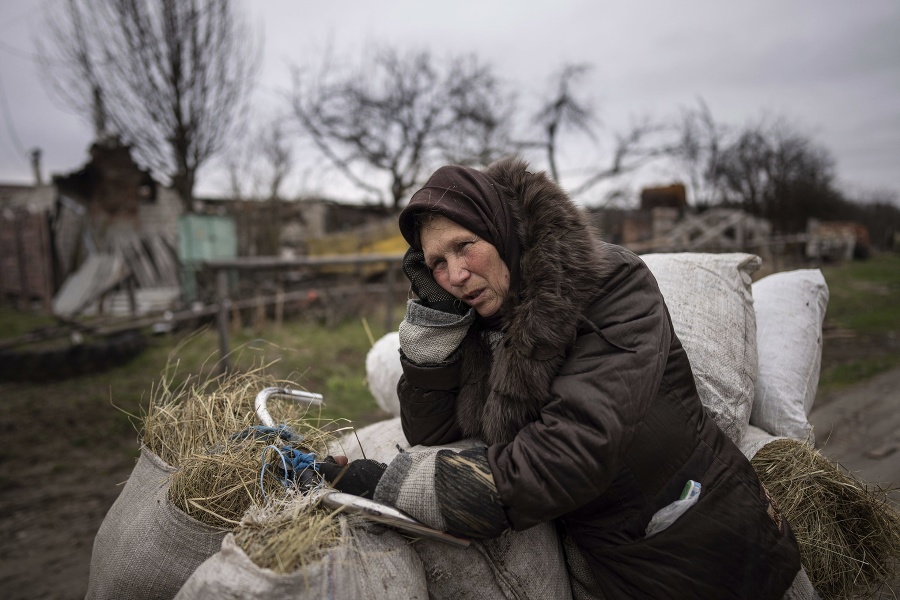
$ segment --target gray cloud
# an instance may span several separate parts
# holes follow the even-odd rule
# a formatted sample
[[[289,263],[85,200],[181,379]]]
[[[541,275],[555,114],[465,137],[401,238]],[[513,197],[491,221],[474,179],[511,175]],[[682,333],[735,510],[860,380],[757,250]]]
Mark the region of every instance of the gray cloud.
[[[462,0],[452,3],[399,0],[378,3],[365,0],[326,2],[270,0],[246,4],[255,24],[266,36],[265,62],[261,72],[258,112],[273,112],[279,104],[279,92],[289,88],[289,63],[317,62],[316,58],[330,42],[336,54],[356,58],[371,41],[407,47],[429,47],[439,54],[470,51],[491,62],[526,103],[563,61],[594,63],[592,84],[603,122],[610,129],[625,127],[633,115],[647,113],[663,116],[704,97],[718,118],[736,124],[761,116],[763,110],[785,114],[830,149],[836,158],[839,178],[850,187],[900,189],[900,17],[900,5],[894,0],[849,3],[838,0],[763,0],[741,4],[708,0],[617,2],[574,0],[551,2],[499,0],[488,2]],[[84,162],[90,139],[90,127],[52,103],[31,59],[31,35],[41,20],[33,0],[5,0],[0,20],[0,72],[13,125],[24,147],[43,147],[48,169],[65,172]],[[3,121],[0,125],[0,180],[29,180],[28,160],[16,154]],[[202,173],[201,189],[216,190],[215,169]]]

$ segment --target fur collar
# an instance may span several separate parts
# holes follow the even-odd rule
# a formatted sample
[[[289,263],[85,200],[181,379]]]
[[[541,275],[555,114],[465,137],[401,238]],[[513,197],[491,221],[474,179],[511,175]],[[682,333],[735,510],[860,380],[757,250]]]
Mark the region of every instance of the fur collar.
[[[528,423],[537,420],[544,404],[549,400],[551,384],[575,339],[579,322],[599,289],[592,283],[603,279],[602,263],[595,237],[584,216],[564,191],[545,174],[527,172],[527,163],[517,158],[506,158],[492,165],[485,171],[499,186],[502,194],[511,200],[517,233],[522,247],[520,287],[504,302],[502,325],[503,340],[491,356],[485,340],[478,334],[468,336],[464,342],[463,380],[458,398],[457,415],[463,430],[468,436],[479,437],[489,444],[511,441],[518,431]]]

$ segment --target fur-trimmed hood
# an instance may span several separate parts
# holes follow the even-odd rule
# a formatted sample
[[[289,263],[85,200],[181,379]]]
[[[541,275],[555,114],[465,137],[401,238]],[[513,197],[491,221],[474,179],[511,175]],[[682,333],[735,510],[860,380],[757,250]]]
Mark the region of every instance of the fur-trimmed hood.
[[[549,398],[551,384],[576,338],[577,329],[586,309],[597,296],[604,271],[595,236],[582,211],[576,207],[564,190],[543,172],[531,173],[523,160],[513,157],[494,162],[485,172],[496,184],[511,207],[521,247],[521,281],[518,289],[507,298],[502,309],[502,342],[493,350],[492,361],[485,360],[490,352],[480,335],[469,335],[463,345],[463,382],[458,399],[457,414],[460,426],[466,434],[493,443],[510,441],[523,426],[539,418],[540,411]],[[491,361],[489,374],[484,366]]]

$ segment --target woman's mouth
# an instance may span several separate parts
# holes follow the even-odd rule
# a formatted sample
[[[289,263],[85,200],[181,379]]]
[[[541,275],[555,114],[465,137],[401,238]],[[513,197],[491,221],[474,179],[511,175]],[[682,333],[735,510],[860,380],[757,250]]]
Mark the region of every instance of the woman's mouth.
[[[466,295],[462,298],[464,302],[470,305],[477,302],[477,300],[484,294],[484,289],[479,289],[472,293]]]

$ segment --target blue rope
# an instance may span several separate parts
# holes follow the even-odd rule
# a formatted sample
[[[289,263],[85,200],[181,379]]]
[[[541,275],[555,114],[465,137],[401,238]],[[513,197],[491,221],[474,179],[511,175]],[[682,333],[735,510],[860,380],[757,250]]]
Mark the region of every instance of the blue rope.
[[[268,445],[262,450],[261,457],[262,468],[260,474],[259,484],[264,500],[267,501],[267,495],[266,495],[263,483],[264,478],[268,465],[265,460],[265,454],[268,449],[274,449],[275,451],[281,459],[285,473],[287,473],[287,463],[279,448],[274,445]],[[284,481],[282,481],[282,482],[284,486]]]
[[[302,435],[295,432],[286,424],[282,424],[274,427],[270,427],[262,425],[257,425],[248,427],[241,431],[232,435],[230,439],[233,441],[240,441],[249,438],[268,440],[278,437],[285,441],[292,443],[296,443],[305,439]]]
[[[318,472],[315,460],[317,456],[313,453],[304,453],[290,446],[284,446],[280,448],[274,445],[268,445],[263,450],[261,456],[261,462],[262,466],[260,474],[259,484],[264,500],[267,500],[263,482],[265,474],[269,465],[265,460],[265,454],[268,449],[274,449],[281,461],[283,469],[284,476],[280,478],[283,486],[286,489],[290,487],[304,470],[311,467]]]

